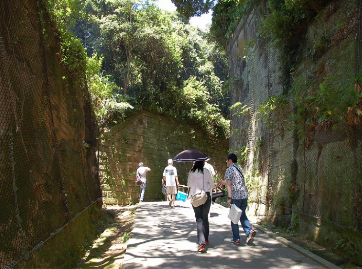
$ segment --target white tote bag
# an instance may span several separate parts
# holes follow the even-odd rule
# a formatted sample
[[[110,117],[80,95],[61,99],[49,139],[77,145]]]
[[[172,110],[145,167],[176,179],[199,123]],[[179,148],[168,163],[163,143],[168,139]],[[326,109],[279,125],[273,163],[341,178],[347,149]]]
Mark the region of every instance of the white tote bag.
[[[239,221],[242,213],[242,210],[235,205],[236,204],[231,204],[231,205],[228,217],[229,217],[229,218],[234,224],[238,224]]]

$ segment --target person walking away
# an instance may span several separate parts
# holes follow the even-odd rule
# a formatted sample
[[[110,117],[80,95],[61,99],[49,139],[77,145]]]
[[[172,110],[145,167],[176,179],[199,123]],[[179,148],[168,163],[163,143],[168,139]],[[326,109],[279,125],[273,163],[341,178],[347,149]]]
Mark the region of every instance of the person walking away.
[[[190,188],[189,194],[190,196],[203,189],[204,189],[207,195],[207,199],[205,203],[197,207],[193,207],[195,215],[197,229],[198,247],[198,252],[205,252],[205,245],[209,244],[209,222],[208,217],[211,205],[211,194],[212,190],[215,186],[212,176],[209,170],[204,167],[204,161],[195,161],[193,166],[190,171],[188,177],[187,184]]]
[[[140,190],[139,201],[141,202],[143,201],[146,188],[147,183],[146,185],[147,180],[146,177],[146,173],[152,170],[148,167],[145,167],[143,163],[141,161],[139,164],[139,168],[137,169],[137,173],[140,177],[142,182],[140,186]]]
[[[224,181],[219,180],[218,184],[226,185],[228,192],[229,197],[227,203],[229,205],[234,204],[242,210],[240,221],[247,238],[245,243],[249,244],[253,241],[256,234],[256,232],[252,227],[246,215],[246,211],[248,198],[248,193],[247,188],[245,184],[245,180],[241,168],[237,164],[237,157],[233,152],[227,156],[227,167]],[[239,225],[231,222],[232,233],[233,235],[232,242],[237,245],[241,243],[240,242]]]
[[[173,165],[173,161],[172,159],[168,159],[168,166],[164,169],[163,176],[163,180],[166,187],[167,200],[169,201],[169,206],[175,207],[175,197],[177,193],[177,185],[179,185],[178,177],[177,174],[177,170]]]
[[[209,157],[207,160],[205,160],[204,168],[208,169],[210,172],[213,180],[215,183],[215,177],[216,173],[213,166],[209,163],[210,159]]]
[[[204,168],[205,168],[209,170],[211,174],[212,178],[215,183],[217,183],[217,180],[215,180],[216,175],[216,171],[215,171],[213,166],[209,163],[210,159],[209,157],[206,161],[205,159]],[[212,192],[216,193],[217,191],[216,184],[215,187],[212,191]]]

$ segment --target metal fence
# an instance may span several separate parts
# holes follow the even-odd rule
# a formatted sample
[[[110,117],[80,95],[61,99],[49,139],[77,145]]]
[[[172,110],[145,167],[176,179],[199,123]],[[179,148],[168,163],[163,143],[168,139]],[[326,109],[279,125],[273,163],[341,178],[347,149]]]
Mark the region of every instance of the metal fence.
[[[38,1],[18,1],[0,1],[0,4],[0,99],[0,227],[0,268],[12,268],[38,250],[51,238],[59,232],[86,209],[100,199],[101,195],[96,154],[97,145],[96,134],[96,125],[93,119],[89,97],[86,88],[76,88],[56,54],[59,49],[56,37],[52,31],[51,23],[45,22],[45,30],[40,23],[40,10]]]

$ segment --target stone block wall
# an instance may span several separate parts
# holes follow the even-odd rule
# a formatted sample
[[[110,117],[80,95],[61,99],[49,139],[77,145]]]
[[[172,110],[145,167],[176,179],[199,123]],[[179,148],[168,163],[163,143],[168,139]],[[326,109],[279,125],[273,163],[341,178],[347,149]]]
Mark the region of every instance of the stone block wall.
[[[202,151],[208,154],[211,158],[210,162],[218,172],[219,176],[223,177],[226,169],[225,157],[228,155],[228,140],[216,142],[210,138],[207,134],[201,132],[195,127],[177,122],[172,118],[147,112],[141,112],[128,118],[122,123],[115,126],[107,133],[102,136],[99,154],[100,160],[100,173],[103,189],[103,203],[111,205],[117,204],[120,205],[134,203],[138,203],[139,191],[139,187],[135,185],[136,172],[139,162],[143,162],[145,166],[151,168],[151,171],[147,173],[147,186],[144,201],[159,201],[164,199],[161,186],[163,170],[167,165],[167,160],[174,157],[180,152],[186,149],[194,148]],[[186,184],[187,180],[187,173],[192,166],[191,162],[179,163],[175,162],[174,165],[178,171],[180,184]]]

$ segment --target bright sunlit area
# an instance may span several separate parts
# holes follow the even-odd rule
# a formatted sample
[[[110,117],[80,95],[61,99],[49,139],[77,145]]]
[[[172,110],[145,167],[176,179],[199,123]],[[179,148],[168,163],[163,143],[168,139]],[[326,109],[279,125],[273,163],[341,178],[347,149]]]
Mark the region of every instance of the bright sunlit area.
[[[192,17],[190,20],[190,24],[194,26],[194,27],[198,27],[203,30],[205,30],[209,28],[211,24],[212,16],[212,10],[210,10],[210,12],[199,17]],[[158,0],[156,3],[158,4],[159,8],[164,10],[171,11],[176,11],[176,6],[170,1],[172,0]]]

